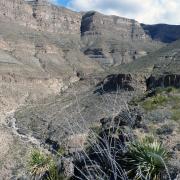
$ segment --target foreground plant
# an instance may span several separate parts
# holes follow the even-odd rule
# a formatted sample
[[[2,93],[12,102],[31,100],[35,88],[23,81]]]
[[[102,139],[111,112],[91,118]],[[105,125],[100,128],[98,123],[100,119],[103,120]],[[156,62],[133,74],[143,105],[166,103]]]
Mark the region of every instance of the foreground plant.
[[[141,140],[138,140],[129,144],[128,151],[123,160],[125,162],[126,168],[128,171],[129,176],[134,178],[135,179],[149,179],[155,180],[160,179],[161,173],[166,169],[166,165],[168,158],[168,154],[165,148],[156,140],[152,138],[145,138]]]
[[[39,179],[46,180],[64,180],[66,179],[59,171],[54,159],[53,160],[52,156],[46,154],[36,149],[34,150],[32,150],[32,151],[29,158],[28,163],[29,169],[31,174],[34,178],[35,180],[37,176],[41,178]]]
[[[33,176],[40,175],[41,175],[45,172],[48,171],[52,163],[52,160],[50,156],[46,155],[42,152],[38,150],[33,150],[30,155],[30,157],[28,163],[30,171]]]

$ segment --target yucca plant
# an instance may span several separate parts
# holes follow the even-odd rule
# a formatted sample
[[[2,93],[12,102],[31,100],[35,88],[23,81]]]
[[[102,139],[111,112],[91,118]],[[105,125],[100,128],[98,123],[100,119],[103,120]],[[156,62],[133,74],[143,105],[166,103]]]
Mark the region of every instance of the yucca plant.
[[[128,175],[134,179],[143,179],[156,180],[160,179],[161,173],[166,169],[166,165],[168,158],[168,154],[165,148],[156,139],[152,138],[147,138],[146,136],[146,138],[132,142],[129,144],[128,151],[124,157],[123,160],[125,164],[125,167],[128,173]]]
[[[38,150],[32,150],[32,151],[29,158],[28,165],[30,170],[30,174],[31,172],[32,176],[36,176],[39,175],[39,176],[43,174],[47,171],[48,171],[51,166],[52,162],[53,162],[51,157],[48,155],[46,155],[42,152]]]
[[[30,154],[30,156],[28,162],[28,166],[31,174],[34,179],[36,179],[37,175],[39,178],[40,176],[42,180],[63,180],[67,179],[62,175],[64,174],[60,173],[56,164],[56,162],[51,155],[48,155],[36,149],[34,149]]]

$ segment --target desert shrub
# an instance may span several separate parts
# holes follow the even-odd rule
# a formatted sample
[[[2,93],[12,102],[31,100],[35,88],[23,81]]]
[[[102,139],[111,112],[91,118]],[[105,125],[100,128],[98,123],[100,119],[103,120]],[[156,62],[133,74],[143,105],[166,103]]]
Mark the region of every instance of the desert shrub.
[[[61,157],[65,155],[66,154],[66,150],[65,146],[60,146],[56,153],[57,155],[57,157]]]
[[[178,91],[179,90],[174,87],[167,87],[165,88],[159,87],[157,88],[156,89],[156,94],[169,93],[174,93]]]
[[[80,163],[79,169],[81,169],[78,175],[76,174],[78,178],[87,179],[91,179],[92,177],[95,179],[110,179],[114,180],[123,179],[134,179],[157,180],[161,178],[161,174],[167,169],[166,165],[168,160],[168,154],[165,148],[158,141],[151,137],[145,138],[141,140],[132,141],[126,142],[125,148],[122,148],[122,139],[114,138],[110,136],[108,137],[103,137],[93,145],[91,150],[87,154]]]
[[[180,110],[175,109],[175,110],[172,111],[172,118],[173,120],[178,121],[180,120]]]
[[[166,103],[170,103],[171,104],[175,107],[179,107],[180,101],[180,97],[176,94],[180,93],[180,90],[176,88],[172,87],[162,88],[159,87],[152,91],[146,92],[145,94],[137,96],[137,97],[132,98],[132,99],[129,104],[132,105],[140,105],[147,111],[151,111],[157,108],[166,104]]]
[[[163,145],[153,138],[144,138],[144,139],[129,143],[128,150],[126,154],[123,158],[123,160],[124,164],[129,176],[134,179],[153,179],[151,180],[160,179],[161,174],[164,170],[166,167],[166,163],[168,159],[168,154],[166,150],[163,146],[161,146]]]
[[[140,97],[140,95],[138,96],[134,96],[128,104],[131,105],[137,106],[138,104],[142,102],[145,97],[145,96],[143,93]]]
[[[81,156],[80,160],[77,160],[76,164],[75,179],[89,179],[87,180],[95,179],[109,179],[116,180],[123,179],[121,180],[134,179],[139,179],[154,180],[159,178],[161,174],[166,169],[166,164],[168,160],[168,154],[165,148],[158,141],[151,137],[140,140],[136,139],[131,128],[130,128],[128,123],[120,123],[123,119],[119,119],[120,122],[114,123],[109,123],[113,119],[105,119],[106,125],[103,125],[103,128],[99,129],[97,135],[97,131],[92,132],[91,138],[87,140],[89,145],[86,150]],[[114,121],[117,118],[113,118]],[[131,119],[132,122],[132,116]]]
[[[173,106],[172,106],[172,110],[179,110],[180,109],[180,100],[179,101],[176,99],[176,101],[175,100]],[[177,101],[178,101],[178,102]],[[176,103],[177,102],[177,103]]]
[[[162,95],[156,95],[147,99],[142,103],[142,107],[146,110],[148,111],[149,110],[153,110],[157,108],[159,106],[161,106],[165,104],[166,102],[167,104],[168,98],[166,96]]]
[[[34,176],[38,175],[42,175],[44,172],[48,171],[52,163],[52,160],[50,156],[48,155],[46,155],[42,152],[36,149],[34,150],[32,150],[32,151],[29,158],[28,162],[29,170],[30,168],[30,173]]]
[[[54,163],[50,166],[50,167],[47,173],[47,175],[45,179],[46,180],[65,180],[68,179],[64,177],[64,175],[59,172],[58,169],[57,165]]]
[[[156,130],[156,133],[159,135],[168,135],[173,133],[174,127],[173,126],[169,124],[164,124],[166,125],[162,125],[161,127]]]
[[[30,172],[32,176],[33,177],[37,177],[35,176],[41,177],[42,180],[63,180],[65,179],[63,175],[61,174],[60,173],[56,164],[52,157],[52,156],[46,154],[36,149],[34,149],[30,154],[30,156],[28,160],[28,165]]]

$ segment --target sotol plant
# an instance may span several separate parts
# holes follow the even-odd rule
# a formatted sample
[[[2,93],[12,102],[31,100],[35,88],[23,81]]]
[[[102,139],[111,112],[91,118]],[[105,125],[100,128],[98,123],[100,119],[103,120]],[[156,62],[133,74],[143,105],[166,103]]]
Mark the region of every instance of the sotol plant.
[[[36,150],[32,150],[32,151],[29,158],[28,164],[30,171],[33,176],[40,175],[41,175],[45,172],[49,170],[50,166],[51,166],[52,160],[50,156],[47,156],[43,153],[38,150],[34,149]]]
[[[35,149],[36,150],[32,150],[32,153],[31,151],[30,156],[28,162],[28,166],[31,174],[34,178],[37,176],[41,177],[42,180],[65,180],[66,178],[61,174],[60,173],[54,159],[53,159],[51,155],[48,155],[44,153],[39,150]]]
[[[138,140],[129,144],[128,152],[127,153],[124,157],[123,161],[125,162],[126,168],[130,177],[135,177],[135,179],[150,179],[155,180],[160,179],[161,174],[166,168],[166,163],[168,159],[168,154],[166,150],[163,146],[161,146],[163,145],[153,138],[145,138],[141,140]]]

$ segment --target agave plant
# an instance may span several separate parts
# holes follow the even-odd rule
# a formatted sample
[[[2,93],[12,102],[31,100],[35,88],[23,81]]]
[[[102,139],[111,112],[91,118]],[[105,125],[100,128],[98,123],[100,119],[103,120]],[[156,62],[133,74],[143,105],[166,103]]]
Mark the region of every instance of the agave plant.
[[[152,138],[145,138],[139,141],[131,142],[129,145],[128,151],[123,160],[125,163],[126,168],[130,177],[134,177],[134,179],[151,179],[155,180],[160,179],[160,176],[162,172],[166,169],[166,163],[168,159],[168,154],[165,148],[156,139]]]

